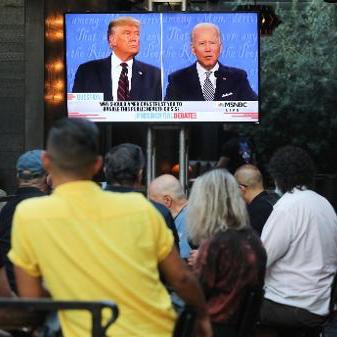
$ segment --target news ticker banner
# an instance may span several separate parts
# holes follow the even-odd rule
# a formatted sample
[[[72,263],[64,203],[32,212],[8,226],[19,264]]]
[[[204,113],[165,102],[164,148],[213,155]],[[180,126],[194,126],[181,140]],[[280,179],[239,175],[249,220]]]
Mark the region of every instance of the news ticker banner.
[[[72,118],[84,118],[89,119],[95,122],[258,122],[258,101],[103,101],[103,93],[68,93],[67,105],[68,107],[68,116]]]

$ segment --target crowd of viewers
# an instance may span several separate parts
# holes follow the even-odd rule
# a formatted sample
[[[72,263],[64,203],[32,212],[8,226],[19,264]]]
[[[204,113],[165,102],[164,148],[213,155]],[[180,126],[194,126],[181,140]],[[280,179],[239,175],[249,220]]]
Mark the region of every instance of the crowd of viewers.
[[[195,321],[189,335],[197,337],[238,337],[248,297],[252,292],[259,294],[249,315],[258,323],[258,333],[282,337],[303,336],[312,329],[326,325],[325,336],[332,337],[335,324],[329,311],[333,279],[337,269],[337,217],[333,208],[326,199],[313,191],[314,168],[312,160],[304,150],[293,146],[286,146],[275,152],[268,166],[278,194],[264,190],[262,173],[253,164],[244,164],[230,172],[223,168],[212,169],[195,180],[188,198],[180,181],[170,174],[160,175],[149,184],[148,201],[140,189],[145,163],[143,151],[138,145],[125,143],[114,147],[102,159],[98,150],[98,131],[94,123],[79,119],[65,119],[57,122],[48,134],[46,151],[36,150],[26,152],[17,161],[18,190],[0,211],[0,297],[15,296],[37,298],[49,296],[54,299],[83,300],[96,300],[109,299],[117,303],[120,311],[119,319],[108,329],[108,336],[131,336],[168,337],[172,335],[177,317],[183,305],[193,310]],[[89,318],[79,310],[59,313],[63,336],[70,337],[89,335]],[[91,179],[103,168],[107,184],[103,189]],[[251,324],[246,332],[246,337],[255,336],[255,325]]]

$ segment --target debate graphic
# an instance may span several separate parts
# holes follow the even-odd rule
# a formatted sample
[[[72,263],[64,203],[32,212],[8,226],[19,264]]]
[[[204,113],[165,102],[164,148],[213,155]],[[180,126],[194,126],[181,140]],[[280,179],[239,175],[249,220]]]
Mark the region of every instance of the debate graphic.
[[[197,61],[191,51],[191,31],[196,24],[203,22],[208,22],[216,24],[221,32],[223,47],[219,60],[222,64],[243,69],[247,72],[249,82],[253,90],[258,94],[258,67],[259,63],[258,56],[259,49],[257,13],[237,13],[233,12],[227,13],[170,13],[126,13],[103,14],[85,13],[65,13],[67,88],[67,92],[71,92],[76,71],[79,65],[89,61],[108,57],[111,53],[107,40],[107,29],[110,21],[120,16],[131,16],[141,21],[140,44],[140,50],[135,59],[160,68],[162,73],[162,82],[163,98],[165,94],[168,75],[174,71],[188,66]]]

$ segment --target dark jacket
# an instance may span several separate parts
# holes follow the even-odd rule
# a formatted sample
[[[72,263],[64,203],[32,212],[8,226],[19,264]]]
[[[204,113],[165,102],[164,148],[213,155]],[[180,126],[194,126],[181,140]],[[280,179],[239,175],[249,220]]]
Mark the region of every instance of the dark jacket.
[[[45,193],[34,187],[21,187],[17,189],[15,196],[7,202],[3,208],[0,213],[0,253],[5,263],[6,271],[10,286],[13,291],[16,291],[16,286],[12,263],[10,261],[7,256],[7,254],[11,247],[11,234],[13,217],[17,206],[20,202],[26,199],[34,197],[38,197],[46,195]]]
[[[104,100],[112,100],[111,62],[110,55],[109,57],[84,63],[79,66],[76,73],[72,92],[77,93],[104,93]],[[147,100],[162,101],[161,74],[160,68],[138,61],[134,59],[132,69],[131,89],[130,94],[130,100]]]
[[[216,87],[214,99],[216,101],[255,101],[258,99],[256,94],[252,89],[248,81],[246,72],[241,69],[225,66],[219,63],[219,68],[216,72]],[[190,101],[205,101],[197,72],[196,63],[194,64],[186,68],[178,70],[168,76],[168,86],[166,91],[165,100]]]

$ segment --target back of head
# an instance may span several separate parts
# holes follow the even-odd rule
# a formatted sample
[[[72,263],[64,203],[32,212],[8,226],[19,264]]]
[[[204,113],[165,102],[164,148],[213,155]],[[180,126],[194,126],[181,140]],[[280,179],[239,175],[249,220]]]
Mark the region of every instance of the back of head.
[[[275,183],[282,193],[288,192],[292,191],[295,187],[302,189],[306,186],[308,188],[312,186],[314,177],[314,165],[312,160],[306,151],[298,147],[292,146],[286,146],[277,150],[272,157],[269,164],[269,171],[275,182]]]
[[[74,174],[81,173],[97,160],[99,146],[98,145],[98,129],[94,123],[84,119],[68,119],[64,118],[56,122],[49,132],[47,143],[47,150],[50,158],[53,164],[57,169]]]
[[[158,196],[152,198],[155,200],[163,197],[168,194],[172,199],[176,201],[181,200],[185,200],[186,196],[183,187],[180,182],[175,176],[168,174],[163,174],[152,181],[149,188],[150,196]]]
[[[237,169],[235,173],[235,177],[239,184],[247,188],[254,189],[259,189],[263,188],[263,180],[262,175],[258,168],[255,166],[251,164],[244,164]]]
[[[114,147],[107,153],[105,157],[104,170],[107,181],[112,184],[117,184],[129,186],[133,186],[138,180],[140,172],[144,167],[145,163],[145,160],[143,152],[140,146],[133,144],[128,143],[124,143]]]
[[[23,154],[18,158],[16,166],[19,183],[20,186],[24,185],[28,186],[32,186],[45,180],[46,173],[43,167],[42,160],[41,161],[42,150],[38,149],[28,151]]]
[[[238,185],[234,177],[226,169],[216,169],[206,173],[200,177],[194,182],[190,196],[187,211],[187,232],[192,241],[197,244],[202,240],[211,238],[216,234],[229,228],[238,230],[245,227],[249,224],[248,216],[245,203],[241,197]]]

